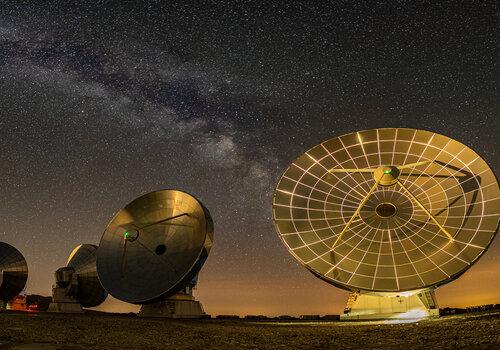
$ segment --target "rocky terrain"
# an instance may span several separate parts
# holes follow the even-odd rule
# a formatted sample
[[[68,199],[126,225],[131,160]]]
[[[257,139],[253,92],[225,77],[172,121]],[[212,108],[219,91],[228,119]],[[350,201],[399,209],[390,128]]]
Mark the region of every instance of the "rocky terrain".
[[[414,349],[500,349],[500,312],[491,312],[448,317],[403,324],[383,324],[372,322],[361,322],[357,323],[305,321],[287,322],[263,322],[239,320],[186,320],[142,319],[129,315],[107,315],[85,314],[80,315],[9,313],[0,313],[0,349],[214,349]]]

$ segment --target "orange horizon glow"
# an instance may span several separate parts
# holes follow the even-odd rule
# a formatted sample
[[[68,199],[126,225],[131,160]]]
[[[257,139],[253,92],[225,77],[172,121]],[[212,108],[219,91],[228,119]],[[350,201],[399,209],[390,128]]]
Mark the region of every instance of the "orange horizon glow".
[[[215,315],[237,315],[241,317],[247,315],[263,315],[272,317],[283,315],[297,316],[304,315],[342,314],[348,296],[348,292],[335,287],[315,277],[304,268],[294,263],[290,256],[290,275],[296,275],[295,279],[268,279],[259,281],[259,275],[249,273],[239,280],[232,281],[216,276],[209,278],[215,262],[209,259],[206,270],[202,270],[197,288],[194,292],[195,298],[201,302],[207,314]],[[500,303],[500,280],[492,277],[498,275],[497,257],[495,252],[500,244],[494,241],[491,250],[461,277],[437,289],[436,294],[439,307],[466,308],[464,307]],[[141,306],[129,304],[109,297],[107,302],[95,309],[110,312],[137,312]]]
[[[260,267],[241,260],[245,253],[236,254],[232,262],[216,242],[207,262],[200,272],[197,288],[193,291],[195,296],[202,304],[206,313],[214,316],[223,314],[243,316],[248,315],[264,315],[272,317],[282,315],[298,316],[303,315],[313,315],[342,314],[348,296],[348,292],[335,287],[319,279],[297,263],[278,240],[274,249],[276,256],[263,254]],[[454,307],[461,308],[480,305],[500,303],[500,279],[494,277],[499,275],[500,239],[495,238],[488,251],[468,270],[459,278],[437,289],[436,294],[439,308]],[[49,274],[41,275],[30,271],[26,293],[33,294],[50,295],[53,276]],[[102,311],[122,313],[137,312],[141,306],[121,302],[109,296],[105,303],[94,309]],[[218,263],[220,259],[230,260],[224,264]],[[61,265],[66,259],[61,256]]]

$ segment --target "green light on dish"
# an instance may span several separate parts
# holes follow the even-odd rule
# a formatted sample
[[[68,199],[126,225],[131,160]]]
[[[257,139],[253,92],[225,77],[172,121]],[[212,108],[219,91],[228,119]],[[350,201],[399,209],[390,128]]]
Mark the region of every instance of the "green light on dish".
[[[125,233],[123,234],[126,239],[129,235],[130,234],[129,231],[125,231],[127,232],[123,232]]]
[[[391,174],[392,172],[392,170],[386,170],[385,169],[384,174]]]

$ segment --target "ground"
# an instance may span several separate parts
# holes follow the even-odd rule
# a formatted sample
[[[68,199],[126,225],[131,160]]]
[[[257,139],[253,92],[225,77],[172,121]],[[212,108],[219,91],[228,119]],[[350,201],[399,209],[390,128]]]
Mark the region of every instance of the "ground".
[[[359,323],[302,321],[290,322],[262,322],[238,320],[186,320],[142,319],[127,315],[104,315],[88,314],[76,315],[46,314],[0,313],[0,349],[182,349],[378,349],[500,349],[500,312],[478,314],[469,314],[465,316],[451,316],[405,324],[383,324],[372,322],[363,322]]]

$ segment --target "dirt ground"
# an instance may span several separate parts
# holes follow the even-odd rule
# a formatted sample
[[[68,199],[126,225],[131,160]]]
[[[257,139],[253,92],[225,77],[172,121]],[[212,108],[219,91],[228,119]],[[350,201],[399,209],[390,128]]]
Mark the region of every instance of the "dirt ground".
[[[223,321],[219,320],[186,320],[142,319],[125,315],[98,315],[24,314],[0,313],[0,349],[177,349],[373,349],[500,349],[500,312],[485,314],[470,314],[466,316],[451,316],[405,324],[378,324],[374,322],[351,323],[341,322],[260,322],[240,320]]]

